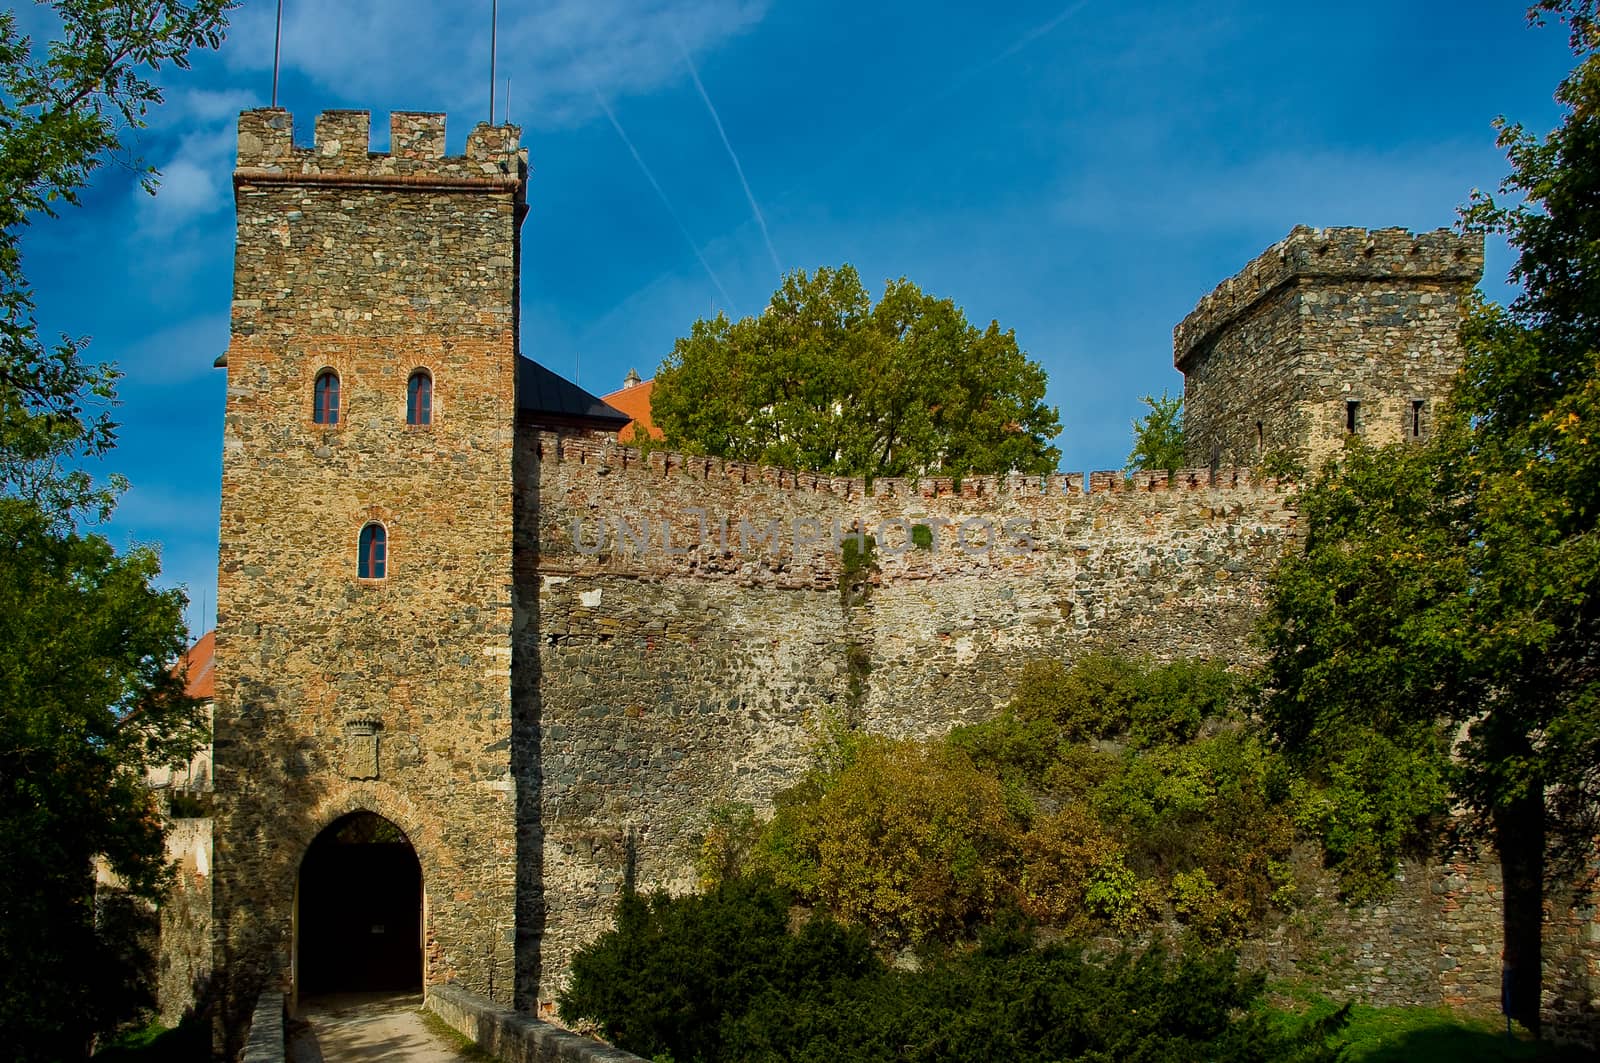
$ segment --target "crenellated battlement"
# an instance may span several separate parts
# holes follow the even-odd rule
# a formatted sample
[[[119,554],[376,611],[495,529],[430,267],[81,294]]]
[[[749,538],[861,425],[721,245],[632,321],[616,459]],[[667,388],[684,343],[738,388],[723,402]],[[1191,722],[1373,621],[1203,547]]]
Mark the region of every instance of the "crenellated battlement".
[[[399,111],[390,114],[390,151],[371,151],[371,113],[363,110],[328,110],[316,116],[312,147],[295,147],[292,114],[282,108],[262,108],[240,112],[235,185],[293,181],[297,183],[378,184],[506,187],[523,183],[528,171],[527,151],[519,146],[520,128],[479,123],[468,135],[465,151],[461,156],[445,156],[445,117],[444,113]]]
[[[874,478],[831,476],[719,458],[660,450],[644,451],[615,441],[546,430],[530,430],[528,441],[532,452],[542,463],[590,465],[605,471],[662,479],[676,477],[725,483],[756,484],[803,493],[832,495],[841,499],[965,499],[1082,498],[1087,494],[1113,493],[1121,495],[1210,490],[1292,490],[1292,483],[1257,476],[1250,467],[1196,468],[1169,473],[1165,471],[1138,471],[1129,476],[1118,470],[1096,471],[1085,473],[979,475],[963,477],[878,477]]]
[[[1419,234],[1399,227],[1373,230],[1355,227],[1315,228],[1297,225],[1286,238],[1271,247],[1200,300],[1195,309],[1174,328],[1174,363],[1181,371],[1193,353],[1224,328],[1248,314],[1251,309],[1288,284],[1301,280],[1380,280],[1401,283],[1428,281],[1473,285],[1481,276],[1484,263],[1482,237],[1441,229]]]

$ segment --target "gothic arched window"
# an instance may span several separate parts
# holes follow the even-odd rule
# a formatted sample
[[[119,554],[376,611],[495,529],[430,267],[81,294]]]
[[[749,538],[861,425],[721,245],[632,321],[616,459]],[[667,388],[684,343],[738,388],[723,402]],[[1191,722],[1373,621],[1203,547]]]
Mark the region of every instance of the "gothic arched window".
[[[337,373],[330,369],[325,369],[317,376],[314,387],[313,419],[315,423],[329,425],[337,424],[339,420],[339,379]]]
[[[431,425],[432,395],[432,376],[427,370],[419,369],[412,373],[408,381],[407,392],[407,413],[406,420],[409,425]]]
[[[386,574],[386,531],[382,524],[374,522],[364,526],[361,531],[358,543],[359,550],[358,577],[365,579],[384,579]]]

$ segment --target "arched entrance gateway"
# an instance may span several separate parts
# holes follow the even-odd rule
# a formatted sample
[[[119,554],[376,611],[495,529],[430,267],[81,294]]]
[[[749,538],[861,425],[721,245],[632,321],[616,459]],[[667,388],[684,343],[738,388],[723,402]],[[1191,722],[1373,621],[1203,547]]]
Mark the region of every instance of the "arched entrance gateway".
[[[325,828],[308,848],[301,865],[297,891],[295,975],[297,996],[343,992],[384,991],[420,991],[423,979],[423,897],[421,865],[406,835],[393,822],[368,811],[348,813]]]

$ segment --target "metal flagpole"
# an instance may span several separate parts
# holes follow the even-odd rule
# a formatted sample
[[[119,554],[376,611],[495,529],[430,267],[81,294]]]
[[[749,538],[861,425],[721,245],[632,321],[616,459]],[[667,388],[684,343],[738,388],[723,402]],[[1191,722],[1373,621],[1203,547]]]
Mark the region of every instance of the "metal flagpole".
[[[276,21],[271,102],[273,108],[277,108],[282,22],[283,0],[278,0]]]
[[[488,124],[494,125],[497,36],[497,0],[492,0],[491,7],[491,49],[490,90]]]

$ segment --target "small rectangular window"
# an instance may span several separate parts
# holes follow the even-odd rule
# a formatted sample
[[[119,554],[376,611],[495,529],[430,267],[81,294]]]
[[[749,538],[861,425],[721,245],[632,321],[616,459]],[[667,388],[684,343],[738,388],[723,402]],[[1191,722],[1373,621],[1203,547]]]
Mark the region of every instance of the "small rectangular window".
[[[1263,422],[1258,420],[1255,424],[1256,444],[1256,455],[1258,459],[1264,454],[1264,427]]]
[[[1358,415],[1360,402],[1355,400],[1348,400],[1346,404],[1345,430],[1347,434],[1356,434],[1359,426]]]
[[[1418,399],[1413,399],[1411,405],[1410,437],[1414,439],[1420,439],[1422,435],[1422,413],[1425,401]]]

